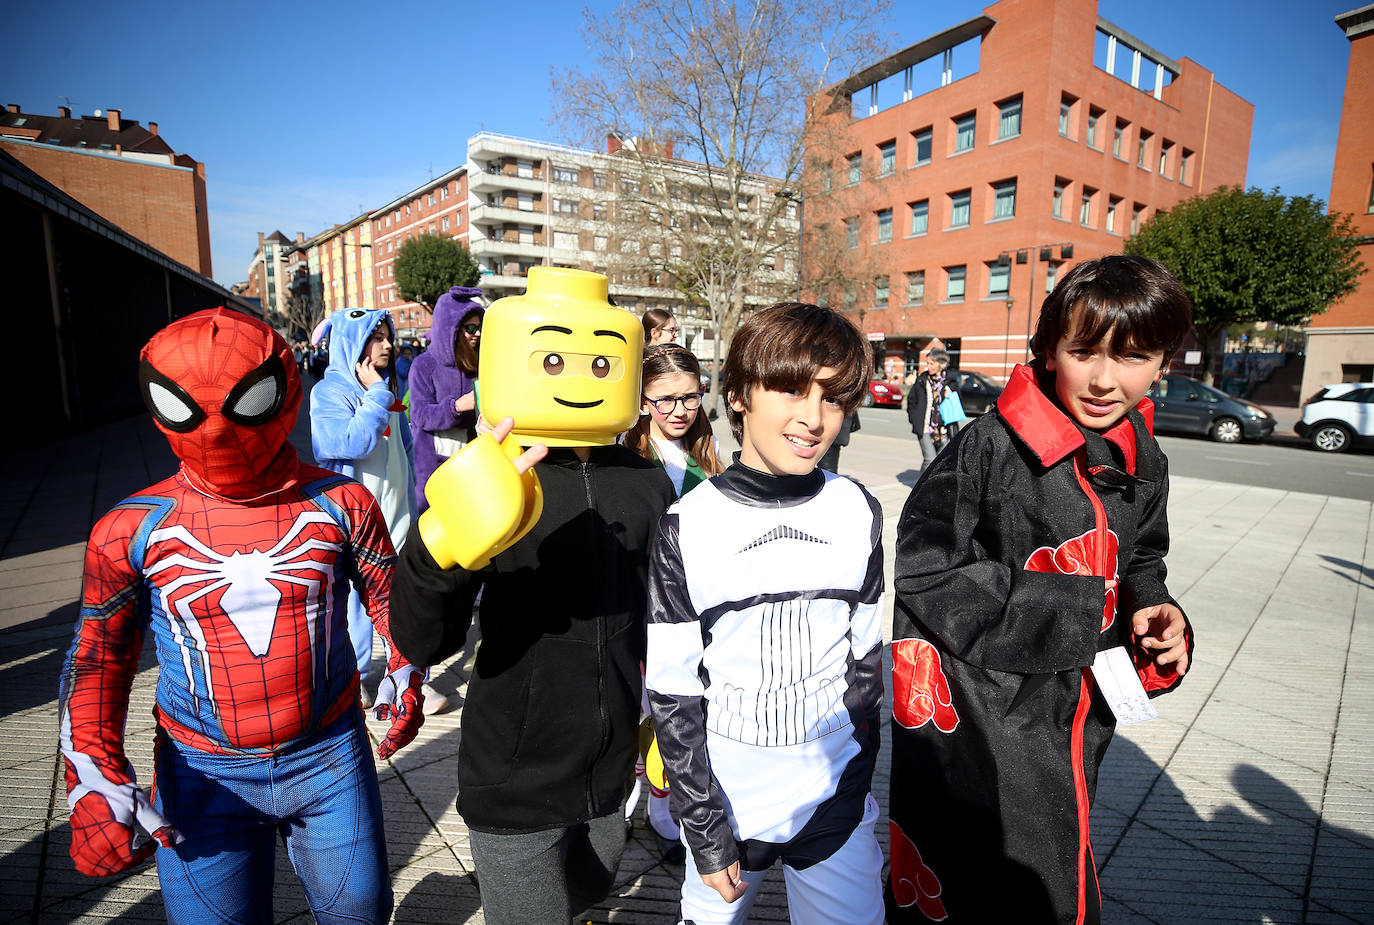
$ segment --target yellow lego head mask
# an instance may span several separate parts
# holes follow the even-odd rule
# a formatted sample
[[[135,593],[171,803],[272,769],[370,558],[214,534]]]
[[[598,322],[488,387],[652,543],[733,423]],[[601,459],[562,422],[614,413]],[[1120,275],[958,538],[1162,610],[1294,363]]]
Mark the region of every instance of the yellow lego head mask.
[[[479,365],[482,417],[493,424],[508,416],[516,422],[512,436],[522,445],[579,446],[611,444],[639,418],[644,329],[636,316],[607,302],[608,280],[603,274],[564,268],[536,267],[529,269],[526,295],[503,298],[492,304],[485,315]]]

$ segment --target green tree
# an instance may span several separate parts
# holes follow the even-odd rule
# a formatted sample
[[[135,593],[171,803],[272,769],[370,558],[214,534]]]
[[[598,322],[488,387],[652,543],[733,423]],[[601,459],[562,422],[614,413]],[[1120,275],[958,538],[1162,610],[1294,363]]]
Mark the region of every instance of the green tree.
[[[394,265],[397,292],[403,299],[420,303],[432,310],[436,300],[453,286],[475,286],[480,275],[478,266],[465,246],[454,239],[438,235],[426,234],[408,240],[398,250]]]
[[[1210,379],[1217,335],[1230,324],[1264,322],[1286,325],[1300,324],[1356,290],[1365,267],[1358,255],[1355,230],[1347,214],[1328,214],[1323,201],[1306,196],[1287,198],[1277,191],[1224,187],[1157,214],[1125,243],[1125,253],[1152,257],[1167,267],[1185,288],[1194,304],[1194,327],[1203,350],[1203,367]]]

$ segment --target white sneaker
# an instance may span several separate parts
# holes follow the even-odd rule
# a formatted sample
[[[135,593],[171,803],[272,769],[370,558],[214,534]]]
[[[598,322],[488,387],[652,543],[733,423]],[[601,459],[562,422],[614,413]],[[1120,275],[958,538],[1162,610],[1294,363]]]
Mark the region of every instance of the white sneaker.
[[[433,688],[427,681],[422,686],[421,690],[424,696],[422,711],[425,715],[432,715],[445,712],[451,709],[451,701],[446,695]]]

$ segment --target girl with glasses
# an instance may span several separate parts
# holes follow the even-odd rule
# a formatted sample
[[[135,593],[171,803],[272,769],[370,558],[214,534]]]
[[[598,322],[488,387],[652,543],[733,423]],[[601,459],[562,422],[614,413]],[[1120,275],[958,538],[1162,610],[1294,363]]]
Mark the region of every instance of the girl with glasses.
[[[685,348],[671,344],[648,347],[644,357],[641,416],[637,424],[624,435],[624,443],[635,452],[663,467],[671,478],[675,494],[679,497],[701,482],[723,471],[718,444],[705,414],[701,413],[700,367],[696,357]],[[679,828],[669,811],[667,791],[648,783],[649,795],[647,814],[650,827],[671,846],[665,854],[680,856],[685,853],[679,841]],[[642,760],[636,764],[637,777],[626,805],[627,822],[632,817],[646,781]],[[648,716],[647,697],[643,704],[643,715]]]
[[[481,288],[454,287],[438,299],[434,307],[430,349],[414,360],[410,373],[410,415],[415,434],[415,485],[417,510],[422,513],[428,506],[424,493],[425,485],[435,469],[475,436],[476,414],[475,388],[484,309],[475,301],[481,294]]]
[[[663,309],[652,308],[645,311],[642,320],[645,333],[645,341],[646,347],[678,343],[681,333],[680,325],[674,315]]]

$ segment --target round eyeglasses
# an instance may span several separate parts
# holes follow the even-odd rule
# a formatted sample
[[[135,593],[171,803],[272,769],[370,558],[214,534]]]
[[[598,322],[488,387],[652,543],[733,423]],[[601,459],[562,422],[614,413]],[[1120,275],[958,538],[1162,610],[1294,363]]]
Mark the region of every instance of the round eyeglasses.
[[[671,414],[680,401],[685,411],[695,411],[700,408],[702,397],[700,393],[695,393],[684,396],[676,397],[666,397],[652,400],[645,395],[644,400],[652,404],[659,414],[664,415]]]

